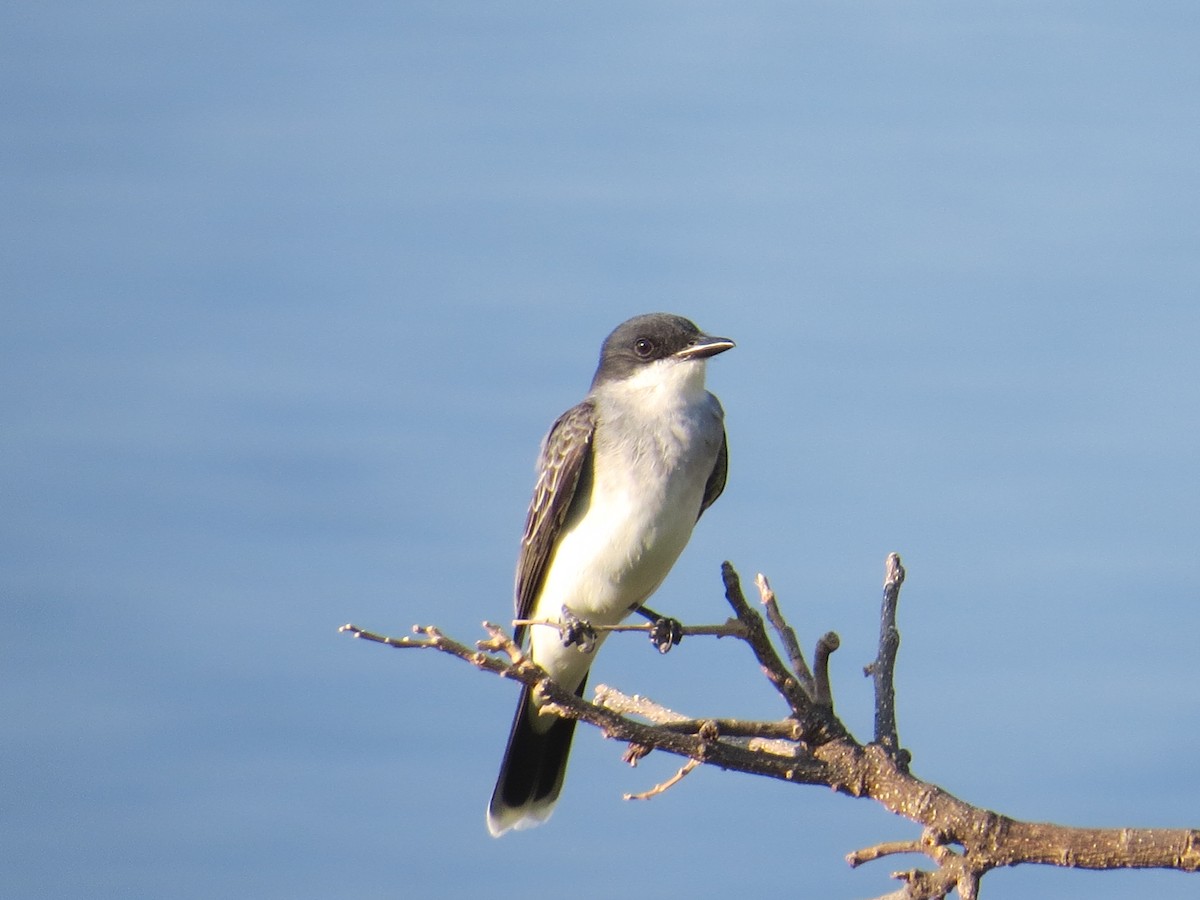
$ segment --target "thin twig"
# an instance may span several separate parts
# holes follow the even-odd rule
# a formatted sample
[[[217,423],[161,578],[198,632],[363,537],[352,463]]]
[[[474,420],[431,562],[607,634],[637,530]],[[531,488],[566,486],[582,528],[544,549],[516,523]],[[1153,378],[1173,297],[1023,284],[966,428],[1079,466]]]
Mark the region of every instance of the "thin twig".
[[[679,723],[688,721],[688,717],[650,699],[639,695],[628,695],[605,684],[600,684],[595,689],[594,702],[623,715],[636,715],[660,725]]]
[[[672,777],[648,790],[640,793],[623,793],[623,800],[648,800],[664,792],[680,782],[683,778],[701,763],[698,759],[692,758],[687,760],[684,764]]]
[[[745,638],[747,633],[744,625],[736,619],[732,618],[721,624],[695,625],[683,625],[681,631],[682,636],[708,636]],[[634,624],[625,623],[613,625],[605,625],[593,624],[589,622],[588,625],[593,631],[605,633],[636,632],[649,633],[657,627],[654,623]],[[511,624],[515,627],[541,626],[554,628],[561,633],[567,626],[559,620],[543,619],[514,619]]]
[[[489,631],[490,639],[479,643],[475,649],[446,637],[434,626],[413,626],[412,631],[421,637],[391,637],[367,630],[350,623],[340,626],[339,632],[350,634],[354,637],[398,649],[432,649],[449,653],[485,670],[532,683],[537,680],[538,667],[528,660],[511,639],[497,626],[484,622],[484,627]],[[503,651],[508,657],[508,662],[492,654]],[[527,674],[529,678],[522,678],[521,674]]]
[[[665,729],[684,734],[700,734],[703,729],[715,724],[721,739],[750,749],[787,757],[797,757],[804,728],[792,718],[774,722],[731,719],[692,719],[640,695],[627,695],[616,689],[602,684],[595,689],[594,702],[623,715],[643,717]]]
[[[885,842],[851,852],[846,857],[847,864],[853,868],[892,855],[911,853],[925,853],[924,848],[919,840]]]
[[[874,738],[897,762],[906,771],[910,756],[900,748],[895,708],[894,672],[900,639],[897,623],[897,611],[900,588],[905,578],[905,571],[898,554],[892,553],[887,557],[883,591],[878,652],[876,659],[863,671],[873,678],[875,695],[875,715]]]
[[[840,637],[835,632],[828,632],[818,641],[814,655],[814,702],[820,706],[832,709],[833,703],[831,683],[828,668],[829,656],[840,647]]]
[[[803,721],[812,706],[811,700],[796,678],[783,663],[767,635],[762,617],[750,607],[745,598],[738,575],[731,564],[727,561],[721,565],[726,598],[741,623],[746,626],[748,634],[744,638],[754,653],[765,675],[788,704],[794,718]]]
[[[788,657],[793,671],[798,679],[801,687],[811,698],[814,693],[814,679],[805,659],[794,630],[785,620],[779,608],[775,594],[766,576],[759,572],[755,579],[768,620],[778,635]]]

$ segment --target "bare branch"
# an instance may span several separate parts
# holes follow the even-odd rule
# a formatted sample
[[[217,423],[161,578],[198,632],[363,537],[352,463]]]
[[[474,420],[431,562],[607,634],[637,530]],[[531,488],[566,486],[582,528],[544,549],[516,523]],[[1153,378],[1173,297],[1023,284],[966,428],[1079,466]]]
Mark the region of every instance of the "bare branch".
[[[740,578],[728,560],[721,565],[726,598],[738,619],[747,629],[746,641],[754,653],[764,674],[788,704],[794,718],[803,722],[812,708],[811,699],[781,660],[766,632],[762,617],[748,605],[741,587]]]
[[[1028,863],[1091,869],[1160,868],[1200,872],[1200,829],[1092,829],[1019,821],[968,803],[908,772],[908,753],[899,747],[894,708],[894,669],[899,640],[895,611],[905,572],[896,554],[888,557],[878,655],[866,671],[875,678],[875,742],[858,743],[834,713],[828,661],[839,642],[831,631],[817,643],[811,674],[804,665],[794,633],[784,619],[768,582],[760,577],[759,586],[773,630],[785,648],[793,670],[789,670],[772,643],[762,616],[748,606],[736,572],[728,562],[721,569],[727,598],[737,618],[721,626],[691,626],[684,634],[708,633],[735,637],[749,644],[764,675],[785,700],[791,715],[779,722],[688,717],[642,697],[625,695],[602,685],[593,704],[556,684],[501,628],[484,622],[489,637],[474,648],[448,638],[432,626],[415,628],[415,636],[393,638],[346,624],[341,631],[396,649],[432,649],[458,657],[483,670],[532,686],[548,711],[595,725],[608,737],[626,743],[630,763],[658,749],[687,759],[674,777],[637,797],[657,796],[702,763],[799,784],[821,784],[849,796],[871,798],[885,808],[924,827],[920,840],[883,843],[856,851],[846,858],[852,866],[902,853],[922,853],[934,863],[933,871],[914,869],[893,873],[904,885],[884,900],[932,900],[956,891],[963,900],[977,899],[981,877],[993,868]],[[646,625],[611,630],[646,631]]]
[[[731,637],[746,639],[747,633],[746,627],[736,619],[732,618],[721,624],[683,626],[680,633],[684,636],[700,636]],[[617,633],[630,632],[651,633],[656,627],[655,623],[605,625],[587,623],[591,629],[599,633]],[[562,633],[568,626],[559,620],[541,619],[513,619],[512,626],[528,626],[551,627]]]
[[[876,659],[864,669],[864,674],[873,677],[875,693],[875,718],[874,741],[886,749],[901,766],[906,768],[910,759],[909,754],[900,748],[895,711],[894,671],[900,640],[897,624],[897,612],[899,592],[906,574],[898,554],[890,553],[886,560],[878,651]]]
[[[791,719],[775,722],[752,721],[729,719],[690,719],[647,698],[636,695],[630,696],[606,685],[598,685],[593,702],[624,715],[633,715],[648,719],[666,729],[688,734],[699,734],[701,729],[711,724],[715,726],[721,738],[749,749],[786,757],[795,757],[801,750],[802,729],[798,722]]]
[[[337,629],[343,633],[350,633],[353,637],[399,649],[434,649],[451,654],[487,671],[524,681],[528,679],[518,677],[519,664],[526,660],[517,646],[495,626],[484,621],[484,626],[492,636],[488,642],[480,642],[479,649],[473,649],[446,637],[434,626],[413,626],[413,634],[424,635],[423,638],[385,636],[348,623]],[[508,663],[482,651],[503,651],[511,658]],[[501,643],[492,644],[499,639],[503,639]]]
[[[687,717],[647,698],[637,695],[627,695],[614,688],[602,684],[595,687],[594,702],[624,715],[637,715],[659,725],[675,724],[687,721]]]
[[[846,861],[850,867],[855,868],[865,863],[874,861],[892,855],[925,852],[920,841],[905,841],[885,842],[855,851],[846,856]]]
[[[681,768],[669,779],[644,792],[623,794],[623,800],[648,800],[664,792],[680,782],[684,777],[700,764],[699,760],[693,758],[687,760]]]
[[[811,698],[814,694],[814,679],[805,659],[794,630],[785,620],[779,608],[775,594],[766,576],[760,573],[756,576],[756,585],[759,589],[761,601],[765,608],[768,620],[778,635],[788,657],[793,671],[799,680],[801,687]]]
[[[814,679],[814,702],[821,706],[832,710],[833,705],[832,692],[828,668],[829,656],[840,647],[840,639],[836,633],[828,632],[818,641],[814,655],[815,674]]]

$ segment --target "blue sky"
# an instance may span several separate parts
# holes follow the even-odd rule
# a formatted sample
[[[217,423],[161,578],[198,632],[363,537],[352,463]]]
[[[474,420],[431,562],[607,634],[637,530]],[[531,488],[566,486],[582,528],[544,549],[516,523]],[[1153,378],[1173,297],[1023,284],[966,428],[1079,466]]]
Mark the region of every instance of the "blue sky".
[[[779,892],[857,899],[890,891],[888,861],[850,872],[845,852],[917,830],[870,804],[704,769],[650,804],[620,801],[675,771],[666,757],[622,767],[619,746],[581,732],[562,804],[548,827],[494,841],[482,822],[517,690],[446,659],[392,652],[337,635],[343,621],[392,632],[432,622],[465,639],[510,611],[511,572],[541,433],[586,390],[602,336],[632,313],[669,309],[739,343],[709,367],[728,414],[731,479],[654,603],[692,623],[724,619],[718,563],[768,574],[805,642],[836,629],[835,691],[844,720],[862,737],[870,728],[869,662],[885,554],[900,551],[910,572],[901,603],[900,728],[917,772],[966,799],[1021,817],[1084,825],[1197,827],[1200,793],[1191,762],[1200,734],[1196,678],[1200,333],[1199,12],[1180,3],[572,3],[112,3],[11,4],[0,15],[0,297],[0,455],[0,673],[3,893],[16,897],[520,897],[540,878],[586,897]],[[697,715],[782,715],[743,648],[695,640],[660,658],[642,640],[608,643],[594,678]],[[989,875],[989,897],[1193,897],[1196,880],[1173,874],[1017,870]]]

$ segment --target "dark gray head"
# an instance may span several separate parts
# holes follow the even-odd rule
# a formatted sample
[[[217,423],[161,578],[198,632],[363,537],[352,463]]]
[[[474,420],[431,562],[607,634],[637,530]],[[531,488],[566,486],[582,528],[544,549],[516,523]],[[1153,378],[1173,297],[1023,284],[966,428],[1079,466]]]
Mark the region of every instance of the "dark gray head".
[[[679,360],[707,358],[734,347],[734,342],[726,338],[709,336],[700,331],[693,322],[680,316],[664,313],[653,313],[634,317],[621,324],[607,337],[602,346],[599,365],[592,383],[593,388],[603,383],[625,379],[645,367],[657,362],[673,358]]]

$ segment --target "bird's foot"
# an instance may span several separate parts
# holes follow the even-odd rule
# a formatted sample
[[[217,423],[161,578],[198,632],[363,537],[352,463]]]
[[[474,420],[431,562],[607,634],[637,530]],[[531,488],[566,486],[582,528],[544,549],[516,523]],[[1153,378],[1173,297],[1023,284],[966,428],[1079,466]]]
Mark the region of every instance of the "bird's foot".
[[[580,652],[591,653],[595,648],[598,636],[594,627],[571,611],[565,604],[562,608],[560,623],[560,630],[563,646],[567,647],[578,645]]]
[[[681,642],[683,635],[683,626],[679,620],[667,617],[660,617],[652,621],[652,627],[648,633],[651,642],[659,652],[665,654],[674,646]]]

